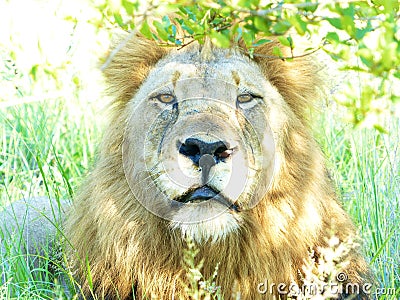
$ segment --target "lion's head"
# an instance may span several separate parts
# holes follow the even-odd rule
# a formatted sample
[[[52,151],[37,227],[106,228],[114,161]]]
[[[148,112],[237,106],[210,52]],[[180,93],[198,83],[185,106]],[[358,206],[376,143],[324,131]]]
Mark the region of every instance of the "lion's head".
[[[306,115],[312,101],[316,98],[319,81],[316,69],[307,57],[288,62],[270,55],[277,43],[269,43],[255,49],[253,57],[249,57],[243,48],[220,49],[193,43],[181,49],[166,49],[140,37],[123,42],[104,70],[110,93],[113,97],[111,120],[94,169],[83,186],[67,219],[67,235],[74,248],[75,265],[87,295],[91,293],[85,267],[90,266],[90,280],[96,295],[129,297],[135,285],[137,295],[146,294],[169,298],[173,293],[185,299],[184,284],[186,277],[182,268],[182,258],[186,236],[193,238],[199,248],[199,259],[203,259],[205,276],[213,274],[215,266],[219,265],[218,282],[225,296],[231,295],[231,286],[236,285],[244,299],[257,299],[257,284],[266,279],[276,283],[299,280],[303,262],[310,252],[325,244],[332,228],[342,240],[354,232],[351,223],[336,200],[334,190],[324,166],[322,154],[309,132]],[[365,263],[356,254],[352,270],[352,280],[360,280],[359,273],[365,270]]]
[[[280,132],[284,121],[280,116],[287,115],[281,111],[288,108],[279,92],[264,76],[257,64],[236,50],[214,50],[210,56],[200,52],[197,46],[180,51],[175,51],[157,63],[131,100],[127,104],[127,118],[123,146],[123,159],[126,177],[134,195],[151,212],[168,220],[172,229],[179,230],[199,241],[218,238],[238,229],[242,221],[241,211],[253,208],[266,194],[275,170],[275,140],[279,140]]]

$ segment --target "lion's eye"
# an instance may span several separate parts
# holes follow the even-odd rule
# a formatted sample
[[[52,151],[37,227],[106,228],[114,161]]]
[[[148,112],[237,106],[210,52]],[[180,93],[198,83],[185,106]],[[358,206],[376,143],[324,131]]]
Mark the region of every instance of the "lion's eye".
[[[160,94],[160,95],[153,97],[164,103],[171,103],[175,102],[176,99],[175,96],[174,96],[170,94]]]
[[[254,99],[254,97],[250,94],[242,94],[237,97],[237,101],[240,103],[245,103],[250,101]]]

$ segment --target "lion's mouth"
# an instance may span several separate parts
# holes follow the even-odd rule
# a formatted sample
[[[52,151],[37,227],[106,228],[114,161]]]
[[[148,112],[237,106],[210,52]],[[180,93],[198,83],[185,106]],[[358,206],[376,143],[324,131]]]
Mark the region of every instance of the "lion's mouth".
[[[199,203],[207,201],[212,200],[216,201],[232,210],[239,212],[239,207],[235,204],[230,201],[220,193],[216,191],[207,185],[203,185],[205,186],[190,189],[184,194],[175,199],[177,201],[185,204],[192,203]]]

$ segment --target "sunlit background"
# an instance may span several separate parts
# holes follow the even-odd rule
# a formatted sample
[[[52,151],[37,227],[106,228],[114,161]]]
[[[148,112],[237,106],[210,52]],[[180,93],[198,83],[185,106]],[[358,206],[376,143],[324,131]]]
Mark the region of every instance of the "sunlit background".
[[[51,1],[32,0],[23,2],[15,1],[0,1],[0,47],[1,63],[0,68],[1,76],[0,81],[1,87],[0,102],[2,107],[17,105],[23,102],[42,101],[56,101],[61,98],[70,99],[75,98],[78,92],[80,102],[93,102],[99,100],[101,90],[94,84],[99,77],[98,64],[100,56],[104,55],[109,43],[109,31],[101,27],[101,12],[87,1]],[[76,106],[77,115],[83,112]]]

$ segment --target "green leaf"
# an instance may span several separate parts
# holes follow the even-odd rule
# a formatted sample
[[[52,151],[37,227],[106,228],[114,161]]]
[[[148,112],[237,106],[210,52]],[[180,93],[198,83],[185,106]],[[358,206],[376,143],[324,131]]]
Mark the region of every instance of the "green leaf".
[[[393,94],[392,96],[391,94],[390,100],[394,103],[400,103],[400,96]]]
[[[367,48],[362,48],[357,51],[356,55],[359,56],[364,65],[370,68],[373,66],[374,62],[374,58],[373,54],[371,50]]]
[[[73,76],[72,81],[75,85],[75,86],[79,87],[80,85],[80,78],[77,76]]]
[[[175,21],[179,23],[182,29],[188,32],[190,36],[194,34],[193,28],[192,30],[190,22],[187,18],[186,20],[178,18],[175,18]]]
[[[209,23],[215,25],[219,25],[224,23],[225,20],[226,19],[217,17],[215,18]]]
[[[355,31],[355,38],[358,40],[362,40],[366,33],[367,33],[371,31],[371,27],[369,23],[369,26],[363,29],[356,28]]]
[[[124,9],[128,15],[129,16],[133,16],[134,12],[134,11],[138,9],[138,3],[133,3],[127,0],[122,0],[121,3]]]
[[[180,6],[179,9],[181,12],[183,16],[187,16],[189,20],[197,21],[196,15],[188,8],[183,6]]]
[[[255,16],[253,22],[254,22],[254,26],[259,30],[263,32],[268,33],[270,29],[270,27],[268,23],[267,22],[266,18],[264,18],[259,16]]]
[[[151,32],[149,24],[148,23],[146,19],[143,23],[141,28],[140,31],[144,36],[150,39],[152,38],[152,32]]]
[[[291,25],[292,24],[295,28],[296,30],[299,35],[303,35],[308,31],[307,28],[307,23],[301,19],[300,15],[295,15],[290,18]]]
[[[328,32],[326,36],[326,39],[327,41],[335,43],[335,44],[340,42],[340,39],[337,33],[335,32]]]
[[[251,47],[255,39],[255,35],[254,31],[247,30],[243,30],[242,32],[242,36],[243,40],[245,43],[247,47]]]
[[[153,24],[155,27],[157,31],[158,36],[161,40],[166,41],[168,40],[168,33],[164,27],[160,22],[156,21],[154,21]]]
[[[281,58],[283,58],[283,54],[281,48],[276,46],[276,47],[273,48],[272,54]]]
[[[287,41],[288,41],[291,48],[295,47],[294,46],[293,40],[291,36],[289,36],[287,37]]]
[[[125,28],[125,24],[124,24],[122,16],[118,13],[115,13],[113,14],[115,22],[122,28]]]
[[[266,39],[262,39],[258,40],[255,44],[254,42],[252,46],[255,47],[271,42],[272,42],[272,40]]]
[[[312,12],[312,13],[316,11],[318,7],[318,3],[312,4],[310,3],[312,2],[307,1],[305,2],[310,4],[310,6],[305,6],[303,9],[303,10],[308,12]]]
[[[292,48],[293,42],[292,38],[290,37],[279,36],[278,39],[281,44],[285,46],[290,47]]]
[[[355,7],[353,3],[349,2],[348,7],[346,8],[341,9],[341,13],[339,13],[343,16],[347,16],[352,18],[350,19],[354,19],[355,11]]]
[[[229,17],[231,15],[232,11],[233,8],[228,6],[226,6],[222,8],[219,12],[222,16],[227,17]]]
[[[381,133],[388,134],[388,132],[382,125],[378,124],[374,124],[373,127]]]
[[[341,19],[343,29],[352,37],[356,36],[355,35],[355,27],[354,20],[352,16],[344,15]]]
[[[163,24],[166,28],[167,27],[171,24],[170,20],[168,16],[165,16],[162,18]]]
[[[292,26],[290,22],[286,20],[283,20],[277,23],[273,26],[273,31],[278,34],[283,34],[287,32],[291,27]]]
[[[237,6],[245,8],[249,8],[250,9],[255,8],[259,5],[260,1],[261,0],[240,0],[237,2]]]
[[[381,62],[382,62],[382,66],[388,71],[393,68],[394,64],[395,66],[396,50],[396,43],[394,42],[389,43],[391,44],[386,45],[382,52],[381,50],[382,55]]]
[[[326,18],[326,19],[331,25],[340,30],[342,30],[343,29],[342,22],[340,18]]]
[[[393,12],[394,10],[398,10],[399,8],[399,4],[398,0],[375,0],[374,3],[375,5],[383,7],[383,12],[387,14],[389,14]]]
[[[37,64],[33,66],[32,67],[29,73],[32,77],[35,82],[37,79],[37,74],[39,67],[39,65]]]
[[[218,47],[223,48],[228,48],[230,45],[230,39],[228,35],[221,32],[218,32],[214,30],[212,32],[211,30],[210,36],[212,43]]]

